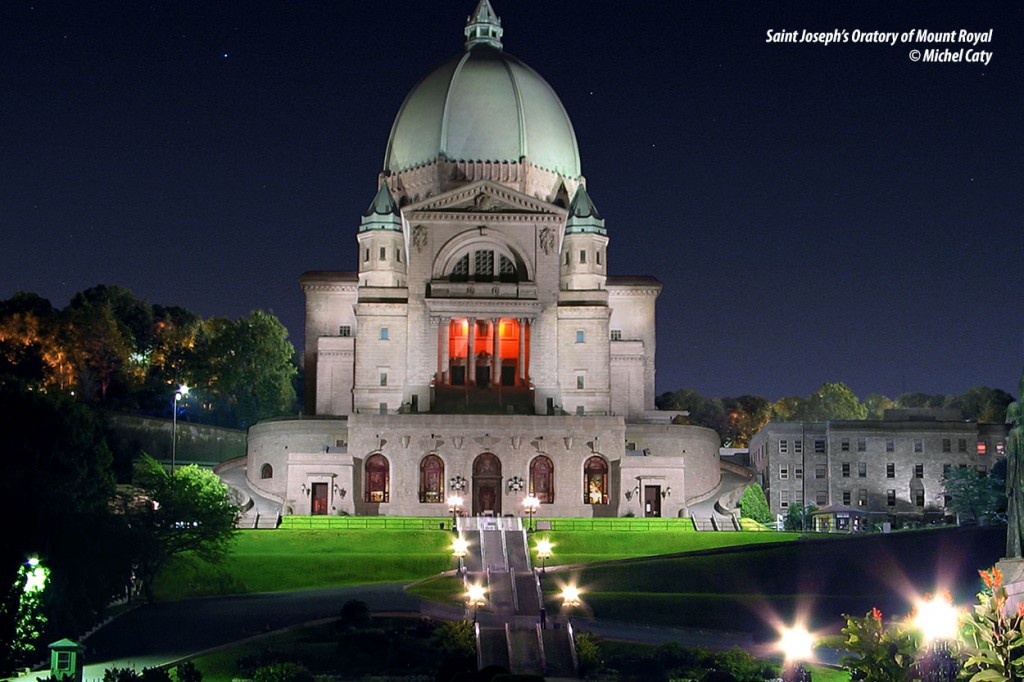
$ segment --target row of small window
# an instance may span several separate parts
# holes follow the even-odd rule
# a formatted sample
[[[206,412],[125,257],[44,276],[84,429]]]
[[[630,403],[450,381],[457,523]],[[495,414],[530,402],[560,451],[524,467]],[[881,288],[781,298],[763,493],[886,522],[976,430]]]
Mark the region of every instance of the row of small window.
[[[379,261],[387,261],[387,248],[382,246],[383,247],[379,247],[378,256]],[[402,261],[402,250],[395,248],[395,258],[396,262],[401,263]],[[364,251],[363,263],[370,261],[371,249],[367,248]]]
[[[923,489],[911,490],[915,506],[924,508],[925,504],[925,493]],[[815,494],[815,504],[820,507],[828,504],[828,492],[819,490]],[[888,489],[886,493],[886,504],[890,507],[896,507],[897,496],[895,489]],[[857,496],[857,506],[867,506],[868,496],[868,489],[859,489]],[[791,502],[791,495],[789,490],[781,490],[780,495],[780,507],[787,508]],[[797,490],[792,496],[792,502],[800,506],[804,505],[803,491]],[[852,505],[852,492],[848,490],[841,491],[843,505],[848,506]],[[944,503],[947,507],[950,503],[949,496],[945,496]]]
[[[825,479],[827,475],[826,465],[820,464],[815,466],[815,479]],[[841,477],[846,478],[851,477],[852,467],[850,462],[841,462]],[[862,478],[867,478],[867,462],[857,462],[857,477]],[[886,478],[892,479],[896,478],[896,466],[894,462],[888,462],[886,466]],[[914,467],[914,478],[924,479],[924,463],[916,463]],[[790,470],[789,465],[780,465],[779,470],[779,478],[785,480],[789,478]],[[803,479],[803,467],[794,465],[793,469],[794,479]],[[947,477],[954,466],[948,463],[943,465],[943,476]],[[987,466],[977,464],[976,469],[980,475],[987,475]],[[958,467],[962,469],[967,468],[967,464],[962,464]]]
[[[588,251],[584,249],[579,250],[578,262],[581,264],[586,264],[588,257]],[[601,266],[603,262],[602,250],[598,250],[593,253],[595,253],[595,261],[596,265]],[[565,265],[568,266],[571,262],[571,255],[568,250],[565,254]]]
[[[814,452],[819,454],[824,453],[826,443],[824,439],[814,440]],[[913,439],[913,452],[918,453],[924,453],[924,439]],[[863,453],[867,450],[867,438],[856,438],[856,450]],[[952,439],[945,437],[942,441],[942,452],[947,453],[952,452]],[[779,454],[789,454],[789,440],[779,440]],[[844,438],[840,440],[840,450],[844,452],[851,451],[851,439]],[[987,454],[987,445],[985,441],[977,441],[976,446],[976,451],[978,455]],[[803,454],[803,440],[793,440],[793,449],[795,454]],[[895,439],[885,439],[885,452],[895,452]],[[967,452],[967,439],[961,438],[957,442],[959,452]],[[996,444],[996,453],[1000,455],[1004,454],[1005,444],[1001,442]]]

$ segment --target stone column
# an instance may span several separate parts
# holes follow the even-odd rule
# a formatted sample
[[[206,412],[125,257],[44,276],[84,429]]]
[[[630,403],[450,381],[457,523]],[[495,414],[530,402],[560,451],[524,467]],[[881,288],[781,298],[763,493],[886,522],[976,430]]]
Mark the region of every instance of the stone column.
[[[444,318],[432,318],[431,323],[436,324],[438,329],[436,342],[437,350],[435,381],[435,385],[441,385],[443,378],[443,360],[444,351],[443,347],[445,342],[446,334],[446,327]]]
[[[518,327],[519,343],[517,366],[518,382],[521,386],[526,384],[526,318],[517,318]]]
[[[491,379],[491,384],[498,385],[500,378],[500,345],[499,336],[500,318],[492,318],[491,322],[492,328],[492,356]]]
[[[468,317],[468,334],[466,372],[466,385],[475,384],[475,370],[476,366],[475,355],[476,317]]]

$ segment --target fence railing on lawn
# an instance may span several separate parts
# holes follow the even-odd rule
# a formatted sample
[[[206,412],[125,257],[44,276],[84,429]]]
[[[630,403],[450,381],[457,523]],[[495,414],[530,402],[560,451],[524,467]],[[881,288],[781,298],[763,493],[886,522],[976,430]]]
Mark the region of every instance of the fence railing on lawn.
[[[615,531],[668,531],[691,532],[695,531],[692,519],[686,518],[647,518],[618,517],[614,518],[563,518],[537,519],[536,526],[538,531],[548,530],[555,531],[586,531],[590,530]]]
[[[398,517],[376,516],[305,516],[289,515],[282,517],[279,528],[284,529],[323,529],[346,530],[377,530],[381,529],[404,530],[444,530],[450,528],[450,518],[444,517]]]

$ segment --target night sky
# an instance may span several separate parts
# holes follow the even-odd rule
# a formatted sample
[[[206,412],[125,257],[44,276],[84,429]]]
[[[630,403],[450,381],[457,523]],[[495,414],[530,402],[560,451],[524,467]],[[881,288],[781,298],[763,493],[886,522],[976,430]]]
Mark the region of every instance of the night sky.
[[[504,48],[537,70],[559,94],[575,127],[590,193],[608,225],[612,274],[653,274],[665,284],[658,306],[658,392],[690,387],[708,395],[807,395],[825,381],[845,381],[857,394],[958,393],[983,383],[1015,393],[1024,361],[1024,194],[1022,104],[1024,3],[1016,2],[569,2],[492,0],[505,28]],[[303,301],[297,278],[306,270],[355,270],[358,217],[373,198],[391,124],[406,93],[439,62],[463,49],[462,27],[476,0],[433,2],[278,2],[247,0],[216,2],[5,2],[0,5],[0,296],[32,290],[62,307],[75,292],[100,283],[124,285],[148,301],[234,319],[258,307],[275,312],[301,348]],[[767,44],[766,31],[833,31],[994,31],[991,44]],[[910,49],[990,50],[990,64],[911,62]]]

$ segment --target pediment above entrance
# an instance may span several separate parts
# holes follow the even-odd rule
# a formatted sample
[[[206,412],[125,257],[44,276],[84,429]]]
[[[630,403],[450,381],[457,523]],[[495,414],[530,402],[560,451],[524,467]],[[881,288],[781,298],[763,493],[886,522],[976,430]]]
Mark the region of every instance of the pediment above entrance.
[[[564,220],[566,213],[565,209],[495,183],[483,180],[404,207],[403,211],[408,220],[439,219],[470,219],[482,221],[512,217],[520,217],[527,216],[534,219]]]

